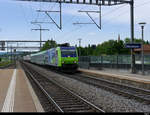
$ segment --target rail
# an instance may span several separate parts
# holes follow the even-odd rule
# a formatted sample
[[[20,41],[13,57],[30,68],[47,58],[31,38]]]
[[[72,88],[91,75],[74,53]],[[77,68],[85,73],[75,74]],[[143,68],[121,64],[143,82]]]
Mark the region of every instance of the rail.
[[[30,70],[30,75],[38,85],[43,92],[44,90],[45,95],[51,100],[56,107],[59,112],[103,112],[105,111],[101,109],[88,101],[84,99],[80,96],[78,95],[66,88],[54,81],[49,79],[40,72],[39,71],[32,68],[26,65],[27,68],[24,70],[29,72]],[[46,87],[48,88],[43,88],[46,86],[44,85],[42,86],[41,84],[47,84]],[[45,83],[44,82],[45,80]]]

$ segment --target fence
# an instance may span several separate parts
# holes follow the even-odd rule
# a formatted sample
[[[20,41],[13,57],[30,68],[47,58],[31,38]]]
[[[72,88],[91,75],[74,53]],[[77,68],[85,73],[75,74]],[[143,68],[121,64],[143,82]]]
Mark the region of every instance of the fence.
[[[129,55],[107,55],[103,56],[83,56],[79,57],[79,66],[82,68],[88,68],[92,67],[103,68],[109,68],[124,69],[130,69],[131,65],[131,56]],[[144,55],[144,69],[146,70],[150,70],[150,55]],[[135,67],[137,70],[141,70],[141,55],[135,55]]]

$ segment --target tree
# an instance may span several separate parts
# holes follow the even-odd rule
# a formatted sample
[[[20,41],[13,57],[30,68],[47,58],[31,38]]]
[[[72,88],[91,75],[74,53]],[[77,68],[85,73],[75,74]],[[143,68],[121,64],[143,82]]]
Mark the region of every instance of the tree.
[[[94,46],[94,50],[93,47],[93,46],[88,45],[88,47],[82,48],[82,55],[89,55],[87,56],[91,55],[96,56],[105,55],[109,55],[124,54],[130,54],[130,49],[125,48],[125,43],[126,42],[129,42],[130,41],[129,37],[127,40],[126,38],[126,41],[124,42],[123,40],[118,41],[116,40],[112,40],[106,41],[100,44]]]
[[[142,39],[140,39],[134,38],[134,43],[141,43],[142,41]],[[131,43],[131,39],[129,38],[125,38],[125,43]],[[149,43],[148,40],[143,42],[145,43],[143,44],[148,44]]]
[[[103,42],[101,45],[98,45],[98,49],[96,50],[99,54],[97,55],[107,54],[105,55],[110,55],[117,54],[118,53],[118,49],[117,46],[118,48],[117,43],[118,45],[117,40],[110,40],[108,41]]]
[[[148,40],[147,39],[146,44],[150,44]]]
[[[46,42],[41,49],[41,51],[48,50],[48,49],[57,47],[57,45],[56,41],[55,41],[53,39],[46,41]]]

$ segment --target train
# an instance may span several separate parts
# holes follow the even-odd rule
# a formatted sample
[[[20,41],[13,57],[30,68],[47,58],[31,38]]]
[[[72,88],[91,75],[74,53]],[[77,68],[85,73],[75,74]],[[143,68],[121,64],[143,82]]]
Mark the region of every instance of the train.
[[[59,47],[53,48],[43,51],[33,54],[28,55],[23,57],[24,60],[35,64],[48,66],[59,69],[60,70],[66,72],[76,72],[78,68],[78,53],[76,47],[72,46],[69,46],[65,47]]]

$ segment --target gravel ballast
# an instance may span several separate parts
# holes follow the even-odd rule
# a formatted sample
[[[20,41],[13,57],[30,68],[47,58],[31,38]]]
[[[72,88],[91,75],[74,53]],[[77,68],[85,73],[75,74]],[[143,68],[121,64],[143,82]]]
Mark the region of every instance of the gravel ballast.
[[[100,88],[95,87],[91,85],[89,85],[71,78],[70,78],[60,75],[57,74],[42,68],[36,66],[37,69],[40,69],[38,70],[47,74],[45,75],[50,77],[49,78],[54,80],[56,81],[65,87],[70,89],[72,91],[76,93],[92,103],[101,108],[107,112],[150,112],[150,104],[145,104],[143,101],[143,103],[136,101],[137,100],[127,98],[120,95],[115,94],[112,92],[106,91]]]

